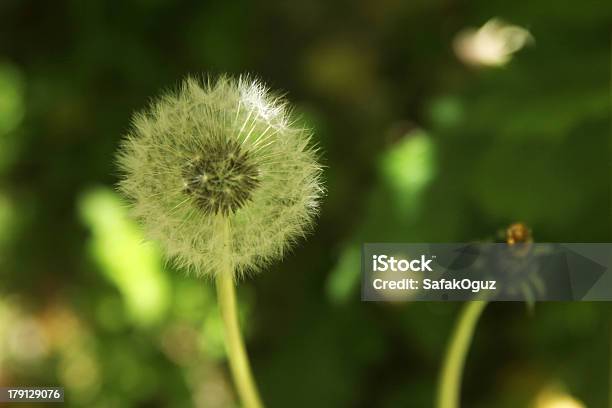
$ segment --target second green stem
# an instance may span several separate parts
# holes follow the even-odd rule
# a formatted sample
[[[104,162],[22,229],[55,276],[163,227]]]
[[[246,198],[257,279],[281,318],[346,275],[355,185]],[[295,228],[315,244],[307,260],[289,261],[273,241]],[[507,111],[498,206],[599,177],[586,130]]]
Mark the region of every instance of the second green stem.
[[[462,377],[465,362],[473,336],[476,325],[482,312],[487,304],[487,301],[471,301],[467,303],[462,310],[457,323],[454,329],[446,354],[441,373],[438,392],[437,408],[459,408],[460,404],[460,396]]]

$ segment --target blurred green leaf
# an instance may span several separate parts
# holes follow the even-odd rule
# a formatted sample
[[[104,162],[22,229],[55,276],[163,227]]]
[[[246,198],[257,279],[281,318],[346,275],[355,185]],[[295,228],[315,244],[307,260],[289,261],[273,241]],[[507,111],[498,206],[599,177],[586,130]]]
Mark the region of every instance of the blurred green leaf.
[[[91,250],[103,273],[111,282],[115,284],[123,296],[128,309],[136,324],[147,325],[158,322],[166,315],[169,299],[169,282],[163,270],[161,256],[158,249],[151,242],[143,243],[143,237],[137,225],[128,219],[126,209],[114,192],[106,188],[96,188],[85,192],[79,201],[79,206],[82,218],[92,232]]]

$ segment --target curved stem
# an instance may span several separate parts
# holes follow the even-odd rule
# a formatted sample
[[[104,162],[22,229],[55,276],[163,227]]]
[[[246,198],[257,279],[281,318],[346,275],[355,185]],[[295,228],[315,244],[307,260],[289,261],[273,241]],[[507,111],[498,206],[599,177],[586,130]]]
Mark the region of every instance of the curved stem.
[[[223,239],[224,270],[218,271],[216,278],[217,296],[221,314],[224,324],[226,346],[231,370],[236,388],[241,401],[245,408],[259,408],[263,407],[251,370],[240,329],[238,319],[235,289],[233,278],[233,267],[229,255],[229,228],[228,221],[224,219],[219,231]]]
[[[437,408],[459,408],[460,404],[460,395],[463,370],[476,325],[480,316],[488,301],[480,300],[478,301],[471,301],[466,304],[462,310],[448,346],[439,381],[438,389]]]

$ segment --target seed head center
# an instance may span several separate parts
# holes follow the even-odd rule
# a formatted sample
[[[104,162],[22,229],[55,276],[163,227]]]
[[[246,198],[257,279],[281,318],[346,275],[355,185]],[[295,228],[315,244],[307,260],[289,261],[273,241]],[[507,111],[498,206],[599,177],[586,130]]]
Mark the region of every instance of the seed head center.
[[[222,213],[226,215],[234,212],[243,206],[251,197],[253,190],[259,185],[259,171],[248,152],[245,152],[237,142],[222,140],[205,146],[186,163],[183,169],[184,192],[193,197],[198,206],[207,213],[214,214]]]

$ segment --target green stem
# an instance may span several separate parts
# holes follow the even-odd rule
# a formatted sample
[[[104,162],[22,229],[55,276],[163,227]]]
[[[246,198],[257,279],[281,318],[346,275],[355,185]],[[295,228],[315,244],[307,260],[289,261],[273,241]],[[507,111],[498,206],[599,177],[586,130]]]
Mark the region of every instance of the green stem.
[[[478,320],[488,301],[480,300],[478,301],[471,301],[466,304],[461,312],[459,319],[456,325],[448,346],[440,377],[438,391],[437,408],[459,408],[460,404],[460,395],[463,369],[467,355]]]
[[[229,228],[228,221],[224,219],[220,227],[220,231],[224,244],[224,270],[218,271],[216,278],[217,296],[225,331],[225,341],[231,370],[236,388],[241,401],[245,408],[259,408],[263,407],[251,370],[243,340],[239,326],[232,264],[229,258]]]
[[[609,399],[608,403],[610,408],[612,408],[612,321],[610,321],[609,342],[610,343],[609,356],[610,365],[609,370]]]

